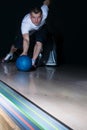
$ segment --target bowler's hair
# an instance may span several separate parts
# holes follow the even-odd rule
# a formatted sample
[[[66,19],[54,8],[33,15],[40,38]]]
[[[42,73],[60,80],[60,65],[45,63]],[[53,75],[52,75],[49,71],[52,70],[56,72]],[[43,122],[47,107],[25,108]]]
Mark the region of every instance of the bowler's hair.
[[[33,7],[32,9],[31,7],[30,13],[34,12],[36,14],[41,13],[42,15],[42,12],[41,7]]]

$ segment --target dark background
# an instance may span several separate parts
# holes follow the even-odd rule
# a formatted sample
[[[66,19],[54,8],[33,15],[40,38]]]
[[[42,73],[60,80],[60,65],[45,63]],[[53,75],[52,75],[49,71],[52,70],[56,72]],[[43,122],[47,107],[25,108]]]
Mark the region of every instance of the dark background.
[[[52,1],[50,7],[49,13],[47,21],[49,31],[52,33],[56,43],[57,47],[57,52],[58,60],[59,64],[65,63],[74,64],[87,64],[87,28],[86,11],[87,13],[86,3],[83,2],[85,1],[72,1],[54,0],[50,0]],[[14,40],[18,27],[20,27],[20,24],[22,19],[25,14],[29,12],[29,8],[33,5],[41,5],[43,1],[43,0],[19,0],[11,1],[7,0],[9,1],[4,1],[1,3],[0,4],[1,8],[0,6],[0,56],[1,58],[5,56],[8,52],[12,43],[14,42]]]

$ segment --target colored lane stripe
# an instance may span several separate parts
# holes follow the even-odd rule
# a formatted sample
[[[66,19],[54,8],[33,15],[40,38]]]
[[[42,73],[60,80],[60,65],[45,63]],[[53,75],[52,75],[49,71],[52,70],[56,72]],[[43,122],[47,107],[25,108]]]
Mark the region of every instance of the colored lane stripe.
[[[33,114],[37,114],[36,115],[47,123],[56,130],[58,130],[58,128],[57,128],[47,120],[42,116],[32,109],[24,103],[14,95],[11,94],[13,93],[11,93],[7,90],[8,89],[2,88],[6,91],[17,100],[20,102],[30,110],[33,112],[35,113]]]
[[[2,104],[6,107],[6,109],[8,108],[9,109],[12,111],[12,113],[14,113],[17,117],[19,117],[20,120],[23,121],[25,124],[28,125],[28,122],[26,122],[26,120],[23,119],[18,113],[18,112],[14,111],[14,109],[11,109],[13,108],[16,107],[17,110],[20,111],[23,114],[22,111],[20,111],[20,109],[17,108],[17,106],[14,105],[13,103],[4,96],[1,94],[1,95],[6,101],[3,100]],[[40,128],[42,130],[44,129],[42,127],[40,127],[40,125],[37,124],[37,122],[36,123],[34,123],[36,126],[38,126],[38,128]],[[11,108],[10,106],[12,106]],[[31,119],[29,118],[29,120]],[[6,102],[8,102],[6,103]],[[30,125],[28,127],[30,126]],[[8,104],[7,104],[8,103]],[[9,103],[10,103],[10,104]],[[9,104],[9,105],[8,104]],[[12,114],[13,115],[13,114]]]
[[[39,125],[38,123],[40,122],[36,123],[38,122],[34,122],[36,121],[32,119],[33,117],[31,119],[31,117],[27,115],[28,114],[24,112],[26,111],[23,112],[21,108],[20,110],[20,107],[16,105],[14,105],[15,104],[11,101],[12,99],[12,97],[9,101],[10,102],[17,108],[15,109],[18,109],[24,116],[25,114],[25,118],[26,117],[34,123],[32,124],[34,124],[42,130],[42,127],[44,127],[46,130],[45,126],[44,126],[41,127],[42,124]],[[5,94],[5,98],[8,100],[9,98],[7,94],[7,99]]]
[[[3,99],[3,98],[0,100],[3,105],[5,105],[5,107],[13,112],[13,114],[14,114],[25,124],[32,130],[34,130],[34,128],[22,118],[19,114],[14,111],[14,109],[13,109],[8,105],[7,104]],[[3,97],[5,98],[6,97],[2,96]],[[6,99],[6,100],[7,100],[8,99]]]

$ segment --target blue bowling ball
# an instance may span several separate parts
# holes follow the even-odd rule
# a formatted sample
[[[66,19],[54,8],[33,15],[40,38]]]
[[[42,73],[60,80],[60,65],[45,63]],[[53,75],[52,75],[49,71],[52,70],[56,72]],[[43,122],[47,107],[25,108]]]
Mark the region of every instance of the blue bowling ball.
[[[16,66],[18,70],[23,71],[29,71],[32,66],[32,61],[30,57],[25,55],[21,55],[23,56],[19,56],[16,61]]]

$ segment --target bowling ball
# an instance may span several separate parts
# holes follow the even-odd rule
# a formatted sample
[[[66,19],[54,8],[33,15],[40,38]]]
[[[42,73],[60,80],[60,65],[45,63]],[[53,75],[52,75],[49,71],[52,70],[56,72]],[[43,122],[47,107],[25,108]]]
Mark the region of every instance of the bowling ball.
[[[21,55],[23,56],[19,56],[16,61],[16,66],[18,70],[23,71],[29,71],[32,66],[32,61],[30,57],[25,55]]]

